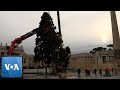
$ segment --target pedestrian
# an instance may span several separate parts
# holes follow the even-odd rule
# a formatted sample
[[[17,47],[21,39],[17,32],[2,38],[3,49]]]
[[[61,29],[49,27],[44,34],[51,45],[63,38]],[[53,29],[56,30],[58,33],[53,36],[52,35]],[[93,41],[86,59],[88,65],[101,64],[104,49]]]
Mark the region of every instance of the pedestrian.
[[[115,75],[117,75],[117,71],[115,69]]]
[[[95,76],[97,76],[97,71],[96,66],[94,70]]]
[[[107,75],[107,68],[105,68],[105,75]]]
[[[78,77],[80,77],[80,75],[81,71],[79,67],[78,68],[77,73],[78,71]]]
[[[87,76],[88,72],[87,68],[86,70],[85,68],[85,76]]]
[[[112,70],[112,75],[114,75],[114,71],[112,67],[111,72]]]
[[[37,75],[39,75],[38,69],[37,71]]]
[[[111,75],[110,74],[110,72],[108,67],[106,68],[107,76]]]
[[[90,69],[87,69],[87,75],[90,76]]]
[[[102,75],[102,69],[100,67],[99,73],[101,77]]]

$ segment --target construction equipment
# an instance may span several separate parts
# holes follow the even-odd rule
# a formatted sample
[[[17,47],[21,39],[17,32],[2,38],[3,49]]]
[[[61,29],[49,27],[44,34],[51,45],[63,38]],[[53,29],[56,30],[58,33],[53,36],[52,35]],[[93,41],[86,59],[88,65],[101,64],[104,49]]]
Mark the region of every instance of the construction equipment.
[[[60,15],[58,10],[57,13],[58,23],[59,33],[59,37],[61,40],[62,41],[62,37],[61,30],[60,19]],[[63,44],[62,46],[63,41],[62,43],[61,41],[60,47],[63,48]]]
[[[6,47],[7,51],[8,49],[7,55],[11,55],[15,53],[13,52],[16,47],[21,43],[22,43],[22,41],[30,37],[30,36],[34,36],[32,35],[37,34],[37,32],[40,28],[39,27],[29,32],[24,35],[23,35],[18,38],[17,38],[11,42],[11,45]],[[62,44],[63,40],[62,42],[62,36],[61,32],[60,23],[59,11],[57,11],[58,20],[59,34],[59,38],[61,39],[61,43],[60,47],[62,48]],[[49,30],[44,31],[47,32]],[[50,13],[50,12],[49,11],[49,13]]]
[[[35,29],[23,35],[18,38],[17,38],[11,42],[11,45],[6,47],[7,51],[8,49],[7,55],[11,55],[15,52],[13,52],[16,47],[21,43],[22,43],[22,41],[32,36],[37,33],[37,31],[40,29],[38,28]]]

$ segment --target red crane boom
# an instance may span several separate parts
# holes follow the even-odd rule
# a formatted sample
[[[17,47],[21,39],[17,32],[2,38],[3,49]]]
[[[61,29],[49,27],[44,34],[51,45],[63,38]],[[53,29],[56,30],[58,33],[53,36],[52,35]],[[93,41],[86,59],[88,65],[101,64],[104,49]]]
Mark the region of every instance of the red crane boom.
[[[31,36],[32,36],[37,33],[38,29],[38,28],[35,29],[23,35],[18,38],[17,38],[11,42],[11,44],[8,49],[8,55],[12,55],[14,50],[18,44],[22,43],[22,41],[30,37]]]

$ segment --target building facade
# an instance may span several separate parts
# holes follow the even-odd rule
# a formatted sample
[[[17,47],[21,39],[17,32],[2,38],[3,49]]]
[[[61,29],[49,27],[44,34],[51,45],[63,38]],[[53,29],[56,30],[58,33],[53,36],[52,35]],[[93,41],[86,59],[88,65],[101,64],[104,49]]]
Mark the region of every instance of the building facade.
[[[84,70],[87,68],[92,70],[96,67],[98,69],[103,68],[101,69],[110,68],[117,68],[118,66],[115,62],[114,64],[114,60],[113,56],[114,58],[113,50],[104,50],[100,51],[97,51],[97,52],[93,54],[94,53],[82,53],[74,55],[73,54],[70,58],[70,68],[77,69],[79,67]]]
[[[118,67],[117,63],[114,62],[114,55],[113,50],[101,50],[103,51],[99,51],[94,54],[95,62],[97,68],[107,68],[105,67],[112,68],[117,68]]]
[[[88,68],[92,68],[92,65],[95,64],[95,60],[93,54],[91,53],[81,53],[79,54],[71,55],[70,60],[70,68],[78,69],[76,68],[80,67],[82,69]]]

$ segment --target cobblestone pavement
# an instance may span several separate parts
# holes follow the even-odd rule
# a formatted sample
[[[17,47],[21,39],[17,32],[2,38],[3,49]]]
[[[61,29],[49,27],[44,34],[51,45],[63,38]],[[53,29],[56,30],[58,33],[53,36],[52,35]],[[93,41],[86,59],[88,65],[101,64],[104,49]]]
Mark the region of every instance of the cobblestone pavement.
[[[67,77],[64,79],[120,79],[120,74],[116,75],[109,76],[105,77],[107,76],[100,76],[98,73],[96,77],[94,73],[90,73],[92,74],[89,76],[85,76],[85,73],[81,73],[80,77],[78,77],[77,73],[72,73],[72,76],[71,77]],[[32,74],[34,75],[30,74],[32,75],[27,74],[29,75],[23,75],[23,79],[60,79],[59,78],[58,76],[52,76],[48,75],[47,78],[44,77],[46,76],[42,75]]]
[[[120,79],[120,73],[116,74],[118,75],[114,75],[107,77],[98,75],[100,74],[98,72],[96,77],[95,74],[91,72],[90,76],[85,76],[85,73],[82,72],[79,78],[76,72],[72,73],[74,72],[69,72],[69,73],[71,76],[64,78],[67,79]],[[57,76],[47,75],[47,78],[45,78],[45,75],[29,74],[23,74],[23,79],[59,79],[59,77]],[[43,73],[44,73],[44,72],[43,71]],[[103,73],[104,73],[104,72],[103,71]],[[0,78],[1,78],[1,77],[0,76]]]
[[[81,73],[80,77],[78,77],[77,72],[76,74],[75,72],[73,77],[68,77],[69,80],[70,78],[73,79],[120,79],[120,75],[116,75],[108,76],[100,76],[98,73],[96,77],[95,74],[91,74],[90,76],[85,76],[85,73]]]
[[[27,75],[23,75],[23,79],[58,79],[60,78],[57,76],[48,76],[47,74],[47,78],[45,78],[45,75],[37,75],[33,74],[29,74]]]

